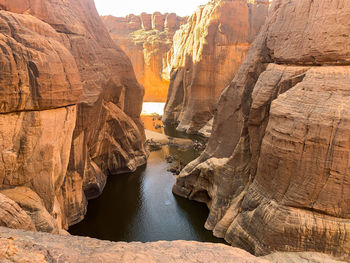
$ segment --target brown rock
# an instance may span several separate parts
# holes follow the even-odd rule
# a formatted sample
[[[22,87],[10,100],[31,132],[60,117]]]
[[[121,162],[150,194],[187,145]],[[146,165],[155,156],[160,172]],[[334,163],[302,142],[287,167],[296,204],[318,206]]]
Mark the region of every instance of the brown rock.
[[[1,190],[0,193],[17,203],[25,212],[29,215],[33,222],[37,231],[47,232],[52,233],[59,234],[59,229],[56,220],[49,214],[44,205],[40,197],[34,192],[30,189],[26,187],[17,187],[11,189]]]
[[[319,251],[349,260],[350,244],[349,236],[350,224],[348,194],[350,190],[349,176],[350,138],[349,120],[350,108],[350,69],[346,62],[350,55],[343,48],[343,35],[350,31],[350,25],[340,18],[350,15],[350,6],[343,1],[340,5],[328,4],[322,0],[314,1],[276,0],[271,8],[268,22],[248,54],[246,59],[230,85],[222,94],[214,120],[213,134],[204,153],[196,160],[187,166],[178,177],[174,192],[186,197],[208,203],[210,214],[206,223],[207,228],[213,230],[215,235],[224,238],[233,245],[238,246],[258,255],[262,255],[276,251]],[[321,17],[326,23],[319,23]],[[321,41],[327,36],[327,41]]]
[[[277,252],[272,254],[271,254],[264,257],[263,258],[275,263],[339,263],[343,263],[347,261],[341,261],[331,257],[331,256],[319,253],[311,252]]]
[[[0,112],[5,113],[17,111],[47,109],[61,107],[73,104],[79,103],[82,92],[82,87],[79,72],[74,58],[61,42],[61,37],[54,29],[47,24],[33,17],[25,15],[16,15],[4,11],[0,11],[0,62],[1,66],[0,87]]]
[[[165,30],[171,31],[174,32],[179,28],[180,21],[184,19],[179,18],[175,13],[170,13],[165,16],[165,20],[164,25]]]
[[[160,12],[156,12],[152,14],[152,29],[159,30],[159,31],[163,31],[164,29],[165,18]]]
[[[146,262],[163,263],[167,262],[186,263],[194,262],[199,263],[209,262],[242,263],[269,263],[268,260],[257,258],[242,250],[221,244],[204,243],[189,241],[177,241],[169,242],[163,241],[152,243],[141,243],[137,242],[131,243],[102,241],[90,238],[70,236],[59,236],[43,233],[36,233],[0,228],[0,261],[5,262],[79,262],[101,262],[110,263],[114,262],[127,263],[132,262],[137,263]]]
[[[52,213],[55,201],[55,197],[65,179],[68,165],[73,132],[76,120],[76,106],[71,106],[51,110],[19,112],[0,115],[0,152],[2,157],[0,163],[0,184],[1,188],[20,186],[27,186],[34,190],[42,199],[47,210]]]
[[[0,225],[6,227],[20,229],[34,231],[35,227],[31,219],[26,213],[25,211],[20,208],[18,204],[17,204],[13,201],[2,194],[0,194]]]
[[[146,161],[145,139],[144,130],[139,117],[142,105],[143,89],[137,82],[130,61],[120,48],[112,41],[99,16],[92,0],[45,1],[41,0],[17,1],[0,0],[0,8],[13,12],[0,11],[0,31],[1,61],[0,92],[1,113],[0,130],[0,168],[1,188],[25,186],[34,191],[42,200],[46,209],[57,221],[58,226],[64,228],[81,220],[85,216],[87,202],[84,189],[89,198],[96,197],[103,189],[107,174],[133,170]],[[140,27],[141,21],[137,16],[130,17],[133,26]]]
[[[142,24],[142,28],[147,31],[152,29],[152,15],[150,14],[145,13],[141,13],[140,17],[141,19]],[[104,18],[103,20],[105,21]],[[107,27],[108,29],[108,24]]]
[[[136,19],[133,17],[119,18],[111,16],[102,17],[103,21],[108,29],[112,38],[126,53],[130,58],[132,63],[138,80],[145,88],[145,94],[144,101],[157,102],[165,102],[168,90],[170,76],[168,67],[170,62],[168,52],[171,47],[174,34],[185,19],[180,17],[175,14],[161,14],[157,12],[152,15],[142,13],[139,18],[141,23],[138,27],[134,27],[131,18]]]
[[[185,131],[189,133],[197,133],[213,117],[219,97],[222,91],[230,82],[243,61],[252,41],[263,24],[268,10],[268,0],[252,4],[248,4],[246,0],[222,0],[220,1],[211,1],[206,5],[199,8],[182,28],[175,34],[171,60],[171,77],[168,96],[164,114],[163,121],[178,123],[178,130]]]

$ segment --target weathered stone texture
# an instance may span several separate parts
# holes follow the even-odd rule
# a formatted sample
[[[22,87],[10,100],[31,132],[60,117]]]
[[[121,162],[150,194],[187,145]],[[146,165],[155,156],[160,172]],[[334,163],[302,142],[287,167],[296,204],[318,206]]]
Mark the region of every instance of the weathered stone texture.
[[[233,245],[241,247],[257,255],[262,255],[276,251],[319,251],[349,260],[350,244],[349,234],[350,228],[349,207],[350,175],[349,161],[350,153],[350,69],[347,62],[350,54],[344,46],[350,41],[342,37],[350,32],[350,24],[342,18],[350,15],[350,5],[345,1],[298,1],[276,0],[272,5],[267,23],[248,54],[246,59],[230,85],[222,94],[214,120],[213,134],[204,153],[181,172],[173,191],[183,196],[207,203],[211,211],[205,226],[217,236],[224,238]]]
[[[0,258],[1,262],[89,262],[93,263],[96,262],[115,263],[113,262],[127,263],[131,262],[138,263],[150,262],[159,263],[171,262],[182,263],[199,262],[252,263],[269,263],[268,260],[257,258],[242,250],[221,244],[204,243],[189,241],[175,241],[171,242],[163,241],[151,243],[145,243],[135,242],[131,243],[102,241],[90,238],[69,236],[59,236],[43,233],[36,233],[0,228]]]
[[[191,133],[196,133],[211,120],[216,110],[219,97],[224,88],[229,84],[245,58],[251,44],[263,24],[268,12],[268,1],[262,1],[258,3],[248,4],[246,0],[223,0],[219,1],[211,1],[206,5],[202,6],[189,18],[188,23],[175,33],[173,47],[171,53],[171,74],[169,90],[163,121],[179,123],[177,129]]]
[[[0,188],[17,194],[10,194],[31,216],[38,231],[58,232],[57,228],[65,228],[82,220],[86,212],[87,198],[97,197],[102,191],[108,174],[135,170],[137,166],[145,163],[147,154],[144,147],[145,135],[139,116],[142,108],[143,89],[136,80],[130,61],[122,50],[113,42],[98,15],[93,0],[46,1],[42,0],[16,1],[0,0],[0,138]],[[18,189],[26,189],[22,194],[36,200],[38,206],[31,204],[23,204]]]
[[[143,13],[139,16],[129,15],[124,18],[109,16],[101,17],[114,41],[124,50],[131,60],[137,79],[145,88],[145,94],[144,101],[155,102],[165,102],[168,90],[170,75],[169,69],[170,65],[170,56],[168,53],[171,48],[175,32],[186,19],[178,16],[173,13],[167,14],[156,13],[150,14]]]
[[[78,263],[83,262],[99,262],[142,263],[146,262],[163,263],[189,263],[193,262],[200,263],[205,263],[209,262],[218,263],[321,263],[345,263],[327,255],[316,253],[274,253],[263,258],[255,257],[245,251],[222,244],[206,243],[190,241],[163,241],[147,243],[133,242],[131,243],[102,241],[85,237],[65,236],[60,236],[44,233],[36,233],[0,227],[0,258],[1,262],[29,263],[48,262],[74,262]]]

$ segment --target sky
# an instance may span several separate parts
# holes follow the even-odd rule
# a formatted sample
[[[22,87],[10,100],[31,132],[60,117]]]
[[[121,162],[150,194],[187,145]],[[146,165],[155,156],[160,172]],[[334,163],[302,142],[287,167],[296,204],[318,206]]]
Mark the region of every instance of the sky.
[[[171,12],[176,13],[180,16],[187,16],[192,14],[196,10],[199,5],[206,4],[209,0],[113,0],[95,0],[96,7],[100,15],[111,15],[119,17],[123,17],[129,14],[133,14],[138,15],[143,12],[150,13],[157,11],[164,13],[166,12],[171,13]]]

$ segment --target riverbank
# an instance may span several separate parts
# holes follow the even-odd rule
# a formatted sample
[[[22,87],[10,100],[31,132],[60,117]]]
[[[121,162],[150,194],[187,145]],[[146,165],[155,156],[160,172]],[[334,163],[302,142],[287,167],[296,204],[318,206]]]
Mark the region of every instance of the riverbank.
[[[108,177],[108,181],[102,195],[98,198],[89,201],[89,208],[85,220],[69,229],[71,234],[86,236],[113,241],[138,241],[147,242],[163,240],[190,240],[206,242],[226,243],[223,239],[215,238],[212,233],[204,228],[205,222],[209,211],[205,204],[187,200],[173,195],[172,190],[175,180],[173,174],[178,172],[180,168],[187,164],[199,156],[200,152],[196,147],[196,141],[184,134],[180,134],[171,126],[164,126],[159,115],[142,115],[141,118],[144,123],[148,144],[159,145],[150,154],[146,165],[139,168],[133,173],[113,175]]]
[[[195,144],[194,143],[191,139],[178,138],[167,136],[167,135],[156,132],[149,130],[145,130],[146,137],[147,141],[146,143],[151,144],[157,144],[161,146],[168,145],[175,145],[181,147],[191,147]]]

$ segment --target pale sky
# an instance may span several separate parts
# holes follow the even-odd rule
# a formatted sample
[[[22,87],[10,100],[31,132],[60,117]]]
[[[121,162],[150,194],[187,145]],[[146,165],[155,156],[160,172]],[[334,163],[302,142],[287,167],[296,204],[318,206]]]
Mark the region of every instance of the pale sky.
[[[113,0],[95,0],[96,7],[100,15],[111,15],[119,17],[123,17],[129,14],[133,14],[138,15],[143,12],[150,13],[157,11],[163,13],[167,12],[169,13],[173,12],[178,14],[180,16],[188,16],[192,14],[197,8],[200,5],[206,4],[209,0]]]

